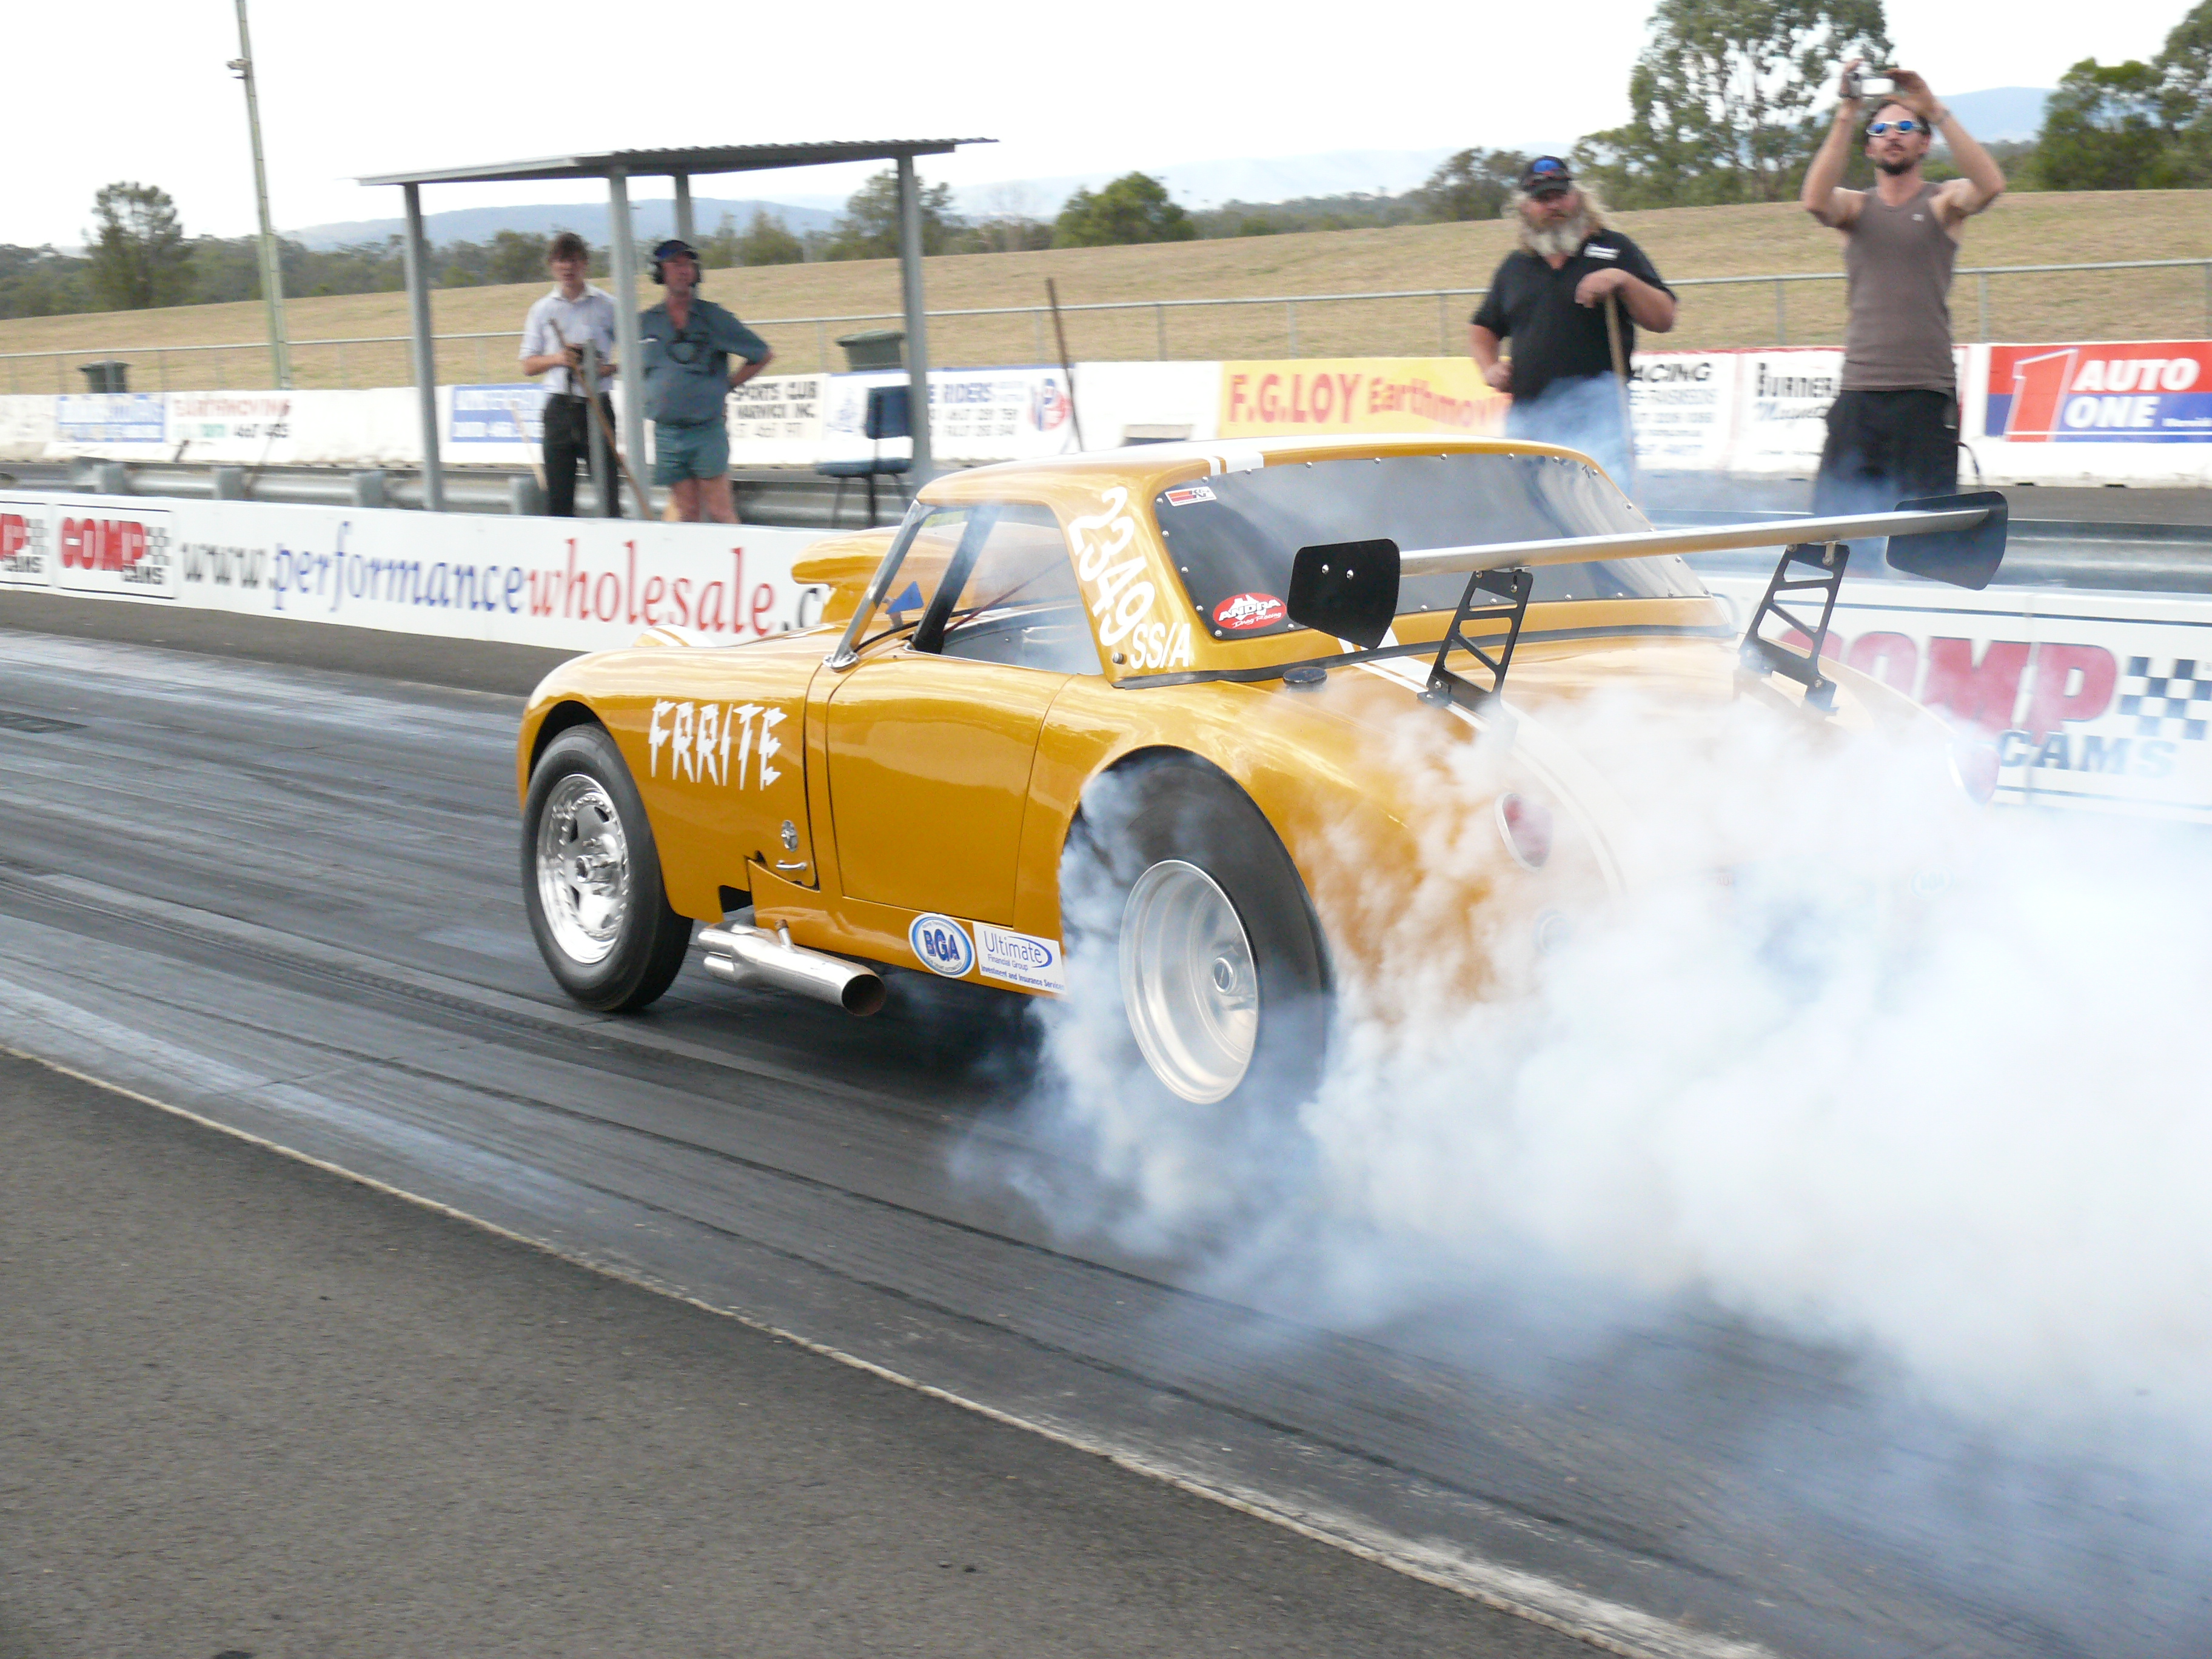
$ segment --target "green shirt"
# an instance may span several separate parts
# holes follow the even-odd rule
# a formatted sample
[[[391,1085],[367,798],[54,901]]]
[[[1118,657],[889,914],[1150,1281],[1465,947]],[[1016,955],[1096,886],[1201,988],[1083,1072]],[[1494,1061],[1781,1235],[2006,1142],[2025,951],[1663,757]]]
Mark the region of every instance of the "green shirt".
[[[750,362],[761,362],[770,356],[767,344],[728,310],[694,295],[681,331],[672,323],[665,301],[641,313],[640,321],[643,355],[644,413],[655,422],[690,425],[720,422],[729,389],[728,356],[734,352]]]

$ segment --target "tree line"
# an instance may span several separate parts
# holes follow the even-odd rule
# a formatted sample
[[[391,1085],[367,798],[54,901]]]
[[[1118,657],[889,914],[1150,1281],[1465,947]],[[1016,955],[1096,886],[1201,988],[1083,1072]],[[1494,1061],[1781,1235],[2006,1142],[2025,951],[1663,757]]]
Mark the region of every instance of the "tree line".
[[[1586,137],[1573,149],[1575,164],[1620,208],[1648,208],[1793,200],[1832,117],[1839,66],[1854,57],[1880,65],[1893,58],[1881,0],[1660,0],[1629,82],[1630,121]],[[2047,101],[2035,140],[1989,146],[2015,190],[2197,188],[2212,185],[2212,0],[2200,0],[2172,29],[2155,58],[2108,65],[2087,58],[2069,69]],[[1934,179],[1951,173],[1940,152],[1925,172]]]
[[[1573,145],[1574,165],[1618,208],[1652,208],[1792,200],[1830,120],[1839,65],[1855,56],[1878,65],[1892,56],[1881,0],[1659,0],[1629,84],[1630,120]],[[931,256],[1134,244],[1499,217],[1510,210],[1515,182],[1529,157],[1516,150],[1468,148],[1447,158],[1419,187],[1403,192],[1352,193],[1269,204],[1229,203],[1195,213],[1174,202],[1162,179],[1133,171],[1095,191],[1079,188],[1048,219],[1007,198],[981,215],[963,215],[946,184],[924,186],[920,203],[924,252]],[[2075,64],[2049,100],[2035,140],[1989,146],[2016,190],[2200,188],[2212,185],[2212,0],[2197,0],[2150,61]],[[0,318],[252,300],[261,294],[257,238],[186,237],[171,198],[156,185],[122,180],[98,191],[84,252],[0,245]],[[899,240],[896,174],[889,169],[865,182],[830,229],[800,234],[763,210],[741,227],[726,216],[700,246],[708,267],[893,258]],[[357,294],[404,287],[399,238],[321,249],[280,238],[279,260],[288,295]],[[459,240],[432,249],[429,265],[439,287],[531,283],[544,277],[547,236],[507,229],[483,244]],[[1940,150],[1926,170],[1931,179],[1949,176]],[[607,251],[594,249],[592,275],[606,275]],[[1850,182],[1866,183],[1863,157]]]

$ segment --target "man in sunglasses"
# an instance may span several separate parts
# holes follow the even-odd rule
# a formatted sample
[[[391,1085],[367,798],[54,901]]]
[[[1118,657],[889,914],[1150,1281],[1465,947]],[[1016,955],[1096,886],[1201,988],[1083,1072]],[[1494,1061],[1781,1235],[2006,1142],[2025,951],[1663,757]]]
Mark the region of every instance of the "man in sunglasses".
[[[1814,493],[1815,513],[1879,509],[1904,498],[1952,492],[1957,483],[1958,396],[1947,296],[1965,220],[1986,208],[2006,187],[2002,173],[1915,72],[1889,70],[1893,90],[1877,101],[1865,131],[1864,152],[1876,170],[1872,191],[1840,187],[1862,111],[1857,59],[1844,66],[1832,128],[1805,176],[1800,202],[1811,215],[1844,235],[1849,310],[1840,391],[1827,413],[1827,435]],[[1938,130],[1962,176],[1938,184],[1925,180],[1921,167]]]
[[[1625,380],[1638,327],[1666,333],[1675,323],[1675,298],[1638,245],[1606,225],[1602,207],[1590,191],[1577,184],[1565,160],[1547,155],[1531,161],[1518,181],[1519,247],[1501,263],[1470,323],[1470,352],[1490,386],[1511,393],[1506,435],[1563,444],[1592,455],[1624,489],[1632,483]],[[1512,341],[1510,363],[1500,360],[1501,343]]]
[[[653,483],[669,489],[672,518],[685,521],[737,522],[729,475],[729,450],[725,407],[729,392],[757,374],[773,358],[769,346],[731,312],[696,295],[700,273],[696,249],[680,239],[670,238],[652,250],[653,280],[668,289],[665,300],[640,314],[646,414],[654,423]],[[728,364],[733,353],[740,361],[734,370]]]

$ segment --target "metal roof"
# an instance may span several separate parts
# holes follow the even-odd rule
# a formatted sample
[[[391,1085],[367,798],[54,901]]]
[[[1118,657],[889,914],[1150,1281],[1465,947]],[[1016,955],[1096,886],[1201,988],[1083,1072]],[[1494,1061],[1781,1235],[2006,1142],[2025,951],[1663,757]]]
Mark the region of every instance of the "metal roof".
[[[421,169],[361,178],[356,182],[374,185],[607,177],[617,171],[630,176],[693,175],[797,167],[951,153],[957,145],[996,143],[988,138],[936,138],[738,145],[617,151],[452,167]]]

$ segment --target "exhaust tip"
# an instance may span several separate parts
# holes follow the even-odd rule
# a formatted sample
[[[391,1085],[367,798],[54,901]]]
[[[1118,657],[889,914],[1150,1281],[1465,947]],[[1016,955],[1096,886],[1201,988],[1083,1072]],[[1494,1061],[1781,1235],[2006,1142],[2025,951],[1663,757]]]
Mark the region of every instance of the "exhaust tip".
[[[844,986],[841,999],[842,1005],[848,1014],[859,1017],[872,1016],[881,1010],[886,1000],[886,989],[884,981],[874,974],[856,975]]]

